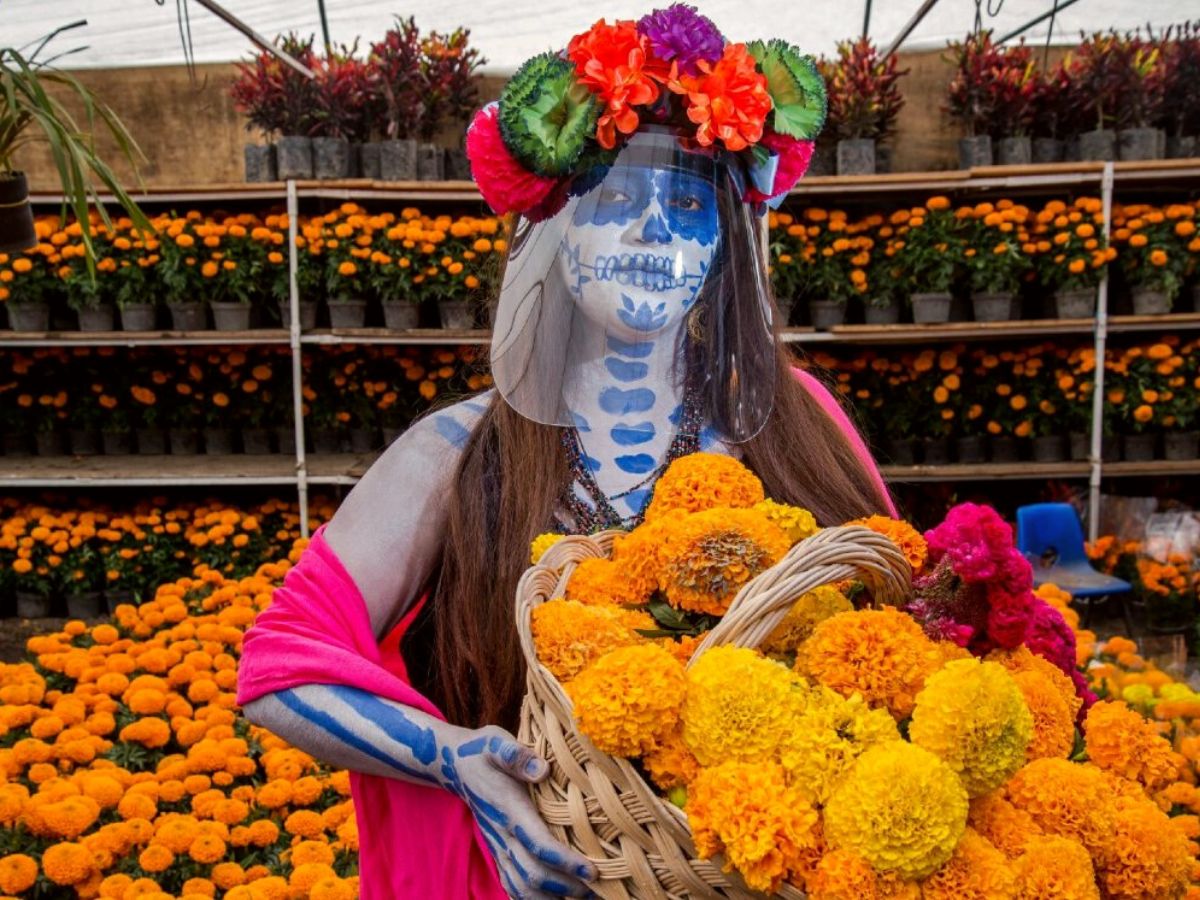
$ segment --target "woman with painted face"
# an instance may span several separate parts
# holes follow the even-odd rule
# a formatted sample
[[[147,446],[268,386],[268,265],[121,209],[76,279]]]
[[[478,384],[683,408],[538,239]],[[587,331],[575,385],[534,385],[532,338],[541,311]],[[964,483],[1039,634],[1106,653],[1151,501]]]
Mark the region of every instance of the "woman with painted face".
[[[700,450],[738,456],[761,478],[769,497],[809,509],[827,526],[895,509],[868,451],[831,393],[801,371],[779,338],[762,247],[763,202],[784,195],[804,169],[824,110],[820,79],[788,45],[727,45],[707,20],[678,5],[635,22],[601,23],[572,41],[565,56],[540,56],[522,68],[496,105],[480,111],[467,137],[479,189],[498,214],[516,213],[491,344],[495,390],[426,415],[388,449],[321,530],[245,638],[237,694],[248,718],[331,765],[350,769],[359,832],[361,897],[459,898],[585,896],[598,873],[592,861],[555,841],[530,801],[526,784],[546,777],[549,766],[513,737],[525,682],[512,602],[534,536],[543,532],[583,533],[638,524],[659,475],[674,458]],[[757,126],[746,96],[731,101],[744,115],[707,132],[694,100],[718,73],[726,86],[742,76],[759,100]],[[620,102],[593,81],[604,79],[598,43],[629,43],[645,64]],[[772,84],[782,69],[803,91]]]

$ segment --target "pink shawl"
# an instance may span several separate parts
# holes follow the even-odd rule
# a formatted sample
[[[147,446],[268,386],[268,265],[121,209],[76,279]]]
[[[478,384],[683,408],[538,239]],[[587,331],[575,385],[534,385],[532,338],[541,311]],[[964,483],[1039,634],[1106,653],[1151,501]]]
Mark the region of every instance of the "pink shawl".
[[[379,645],[374,638],[364,600],[354,582],[323,537],[323,526],[319,527],[297,565],[290,570],[272,600],[245,635],[238,675],[237,703],[243,706],[266,694],[311,683],[336,684],[358,688],[442,718],[440,711],[410,685],[398,645],[421,603]],[[465,804],[449,792],[394,779],[354,772],[350,776],[360,843],[360,897],[365,900],[418,897],[445,900],[500,900],[506,896],[481,834]],[[856,453],[876,481],[893,517],[897,512],[866,445],[833,395],[809,374],[796,369],[796,375],[844,431]]]

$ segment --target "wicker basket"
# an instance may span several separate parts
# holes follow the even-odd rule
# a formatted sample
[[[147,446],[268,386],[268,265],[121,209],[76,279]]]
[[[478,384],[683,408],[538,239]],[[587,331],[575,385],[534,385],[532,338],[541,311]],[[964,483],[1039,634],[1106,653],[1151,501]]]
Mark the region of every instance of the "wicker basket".
[[[516,622],[528,667],[527,692],[521,715],[519,737],[552,763],[549,777],[531,789],[538,808],[557,838],[595,861],[601,877],[591,888],[605,900],[664,898],[758,898],[762,895],[747,888],[736,873],[723,873],[721,859],[698,860],[684,812],[658,797],[629,761],[600,752],[575,727],[571,702],[554,676],[537,661],[531,630],[531,610],[549,599],[562,596],[567,580],[582,559],[610,556],[613,531],[590,537],[568,536],[554,545],[523,577],[517,591]],[[798,597],[820,586],[856,577],[870,584],[877,601],[900,601],[909,593],[911,570],[897,547],[886,538],[861,526],[829,528],[794,546],[779,563],[744,586],[727,613],[697,649],[692,663],[712,645],[756,647],[773,631]],[[804,893],[785,884],[776,896],[802,900]]]

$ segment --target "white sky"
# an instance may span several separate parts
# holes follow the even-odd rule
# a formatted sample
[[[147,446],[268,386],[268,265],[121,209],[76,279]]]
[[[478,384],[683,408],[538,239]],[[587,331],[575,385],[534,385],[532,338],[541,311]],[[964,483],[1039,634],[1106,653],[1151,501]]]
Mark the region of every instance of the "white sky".
[[[471,28],[472,40],[488,60],[485,72],[510,72],[531,55],[563,46],[572,34],[586,29],[597,17],[634,18],[670,0],[584,2],[492,0],[411,0],[403,4],[381,0],[325,0],[333,41],[348,42],[359,36],[372,41],[389,27],[397,10],[414,15],[421,29],[451,30],[460,25]],[[83,18],[89,24],[57,39],[60,50],[87,43],[89,49],[71,57],[70,66],[120,67],[182,63],[184,59],[173,0],[117,0],[0,0],[0,44],[20,47],[60,25]],[[856,35],[861,31],[865,0],[692,0],[731,40],[782,37],[811,53],[830,53],[838,40]],[[1189,17],[1200,18],[1200,2],[1189,0],[1079,0],[1059,14],[1054,36],[1056,44],[1074,42],[1081,30],[1130,29],[1150,23],[1156,30]],[[219,0],[226,8],[269,39],[286,30],[320,34],[317,0]],[[252,48],[241,35],[194,2],[188,2],[196,61],[219,62],[245,58]],[[975,0],[940,0],[904,46],[911,49],[938,47],[970,30],[975,16]],[[1053,0],[983,0],[986,20],[1002,35],[1052,8]],[[920,5],[920,0],[874,0],[870,34],[882,45],[888,45]],[[1046,40],[1045,22],[1028,33],[1029,41]],[[986,16],[988,5],[1001,8],[995,19]]]

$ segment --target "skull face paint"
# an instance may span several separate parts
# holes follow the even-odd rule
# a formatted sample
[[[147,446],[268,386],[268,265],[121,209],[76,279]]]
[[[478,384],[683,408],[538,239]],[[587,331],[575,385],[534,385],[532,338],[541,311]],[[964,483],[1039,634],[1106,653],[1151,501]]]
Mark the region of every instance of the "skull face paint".
[[[715,190],[710,177],[682,168],[617,163],[598,186],[581,198],[563,235],[561,256],[564,279],[582,317],[611,334],[644,339],[675,327],[692,305],[711,265],[717,247],[718,221]]]

